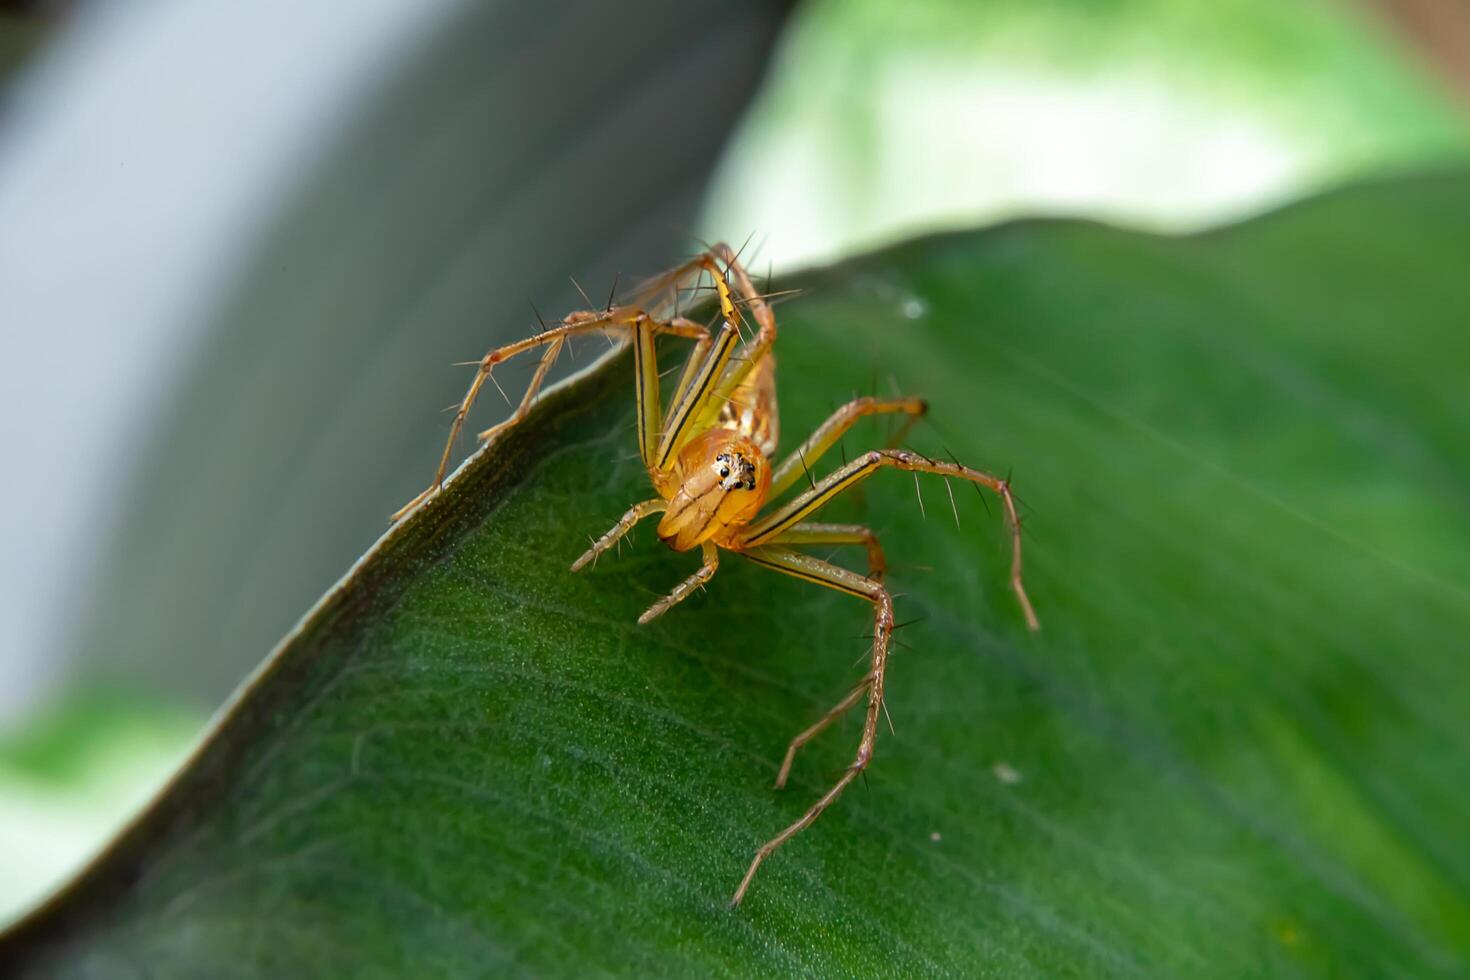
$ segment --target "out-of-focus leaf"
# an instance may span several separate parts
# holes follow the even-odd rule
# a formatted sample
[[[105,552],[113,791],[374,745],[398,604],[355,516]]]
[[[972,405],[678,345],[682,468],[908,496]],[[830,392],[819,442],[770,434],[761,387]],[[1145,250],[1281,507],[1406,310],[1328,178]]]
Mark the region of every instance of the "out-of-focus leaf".
[[[781,387],[788,444],[869,379],[929,395],[934,423],[915,445],[1014,474],[1029,511],[1028,577],[1044,630],[1028,635],[1006,589],[997,515],[962,493],[956,531],[943,485],[925,486],[926,521],[907,478],[877,479],[831,513],[870,521],[886,541],[905,630],[889,676],[894,735],[884,732],[870,778],[767,864],[739,911],[725,904],[754,847],[801,812],[850,758],[856,730],[840,726],[801,756],[789,791],[769,789],[784,744],[856,680],[870,620],[863,604],[730,559],[707,591],[646,628],[635,616],[693,566],[638,534],[639,545],[574,576],[566,563],[648,488],[635,458],[627,361],[562,390],[368,556],[278,650],[164,798],[74,886],[0,942],[0,971],[9,975],[454,976],[517,973],[1103,976],[1429,975],[1466,969],[1470,898],[1466,636],[1470,634],[1470,402],[1466,402],[1470,178],[1459,176],[1360,187],[1204,238],[1166,239],[1080,223],[1026,223],[910,244],[791,282],[807,291],[782,307]],[[869,430],[847,440],[849,454],[884,437]]]
[[[705,228],[756,227],[769,237],[777,265],[841,255],[925,230],[968,227],[1020,214],[1083,215],[1176,232],[1218,224],[1364,175],[1464,161],[1470,142],[1464,105],[1392,26],[1365,3],[1199,0],[909,0],[813,0],[799,8],[762,94],[707,199]]]
[[[79,691],[18,732],[0,735],[0,842],[0,924],[12,921],[80,869],[99,844],[115,834],[125,817],[142,806],[185,758],[190,738],[201,729],[204,719],[157,698],[111,691]]]

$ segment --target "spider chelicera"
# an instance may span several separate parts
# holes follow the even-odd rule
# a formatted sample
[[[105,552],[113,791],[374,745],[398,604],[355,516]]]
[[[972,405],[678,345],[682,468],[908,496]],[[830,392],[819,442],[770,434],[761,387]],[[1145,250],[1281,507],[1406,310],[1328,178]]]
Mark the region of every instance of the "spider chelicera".
[[[524,351],[546,347],[520,403],[509,418],[478,436],[484,443],[524,419],[556,357],[573,336],[598,333],[626,338],[633,348],[639,451],[658,497],[634,505],[570,567],[576,572],[609,549],[644,518],[661,513],[657,534],[673,551],[701,550],[702,567],[642,613],[639,623],[651,621],[707,583],[717,573],[722,549],[774,570],[871,602],[875,618],[869,671],[847,695],[790,743],[776,778],[776,788],[785,786],[796,752],[866,696],[866,711],[855,759],[804,815],[757,850],[730,903],[738,906],[763,860],[814,821],[871,762],[878,729],[891,635],[895,625],[892,598],[884,586],[885,558],[876,535],[865,526],[812,522],[807,519],[840,494],[884,468],[964,479],[999,495],[1012,541],[1010,580],[1029,629],[1039,625],[1022,583],[1020,522],[1008,481],[978,470],[901,449],[872,449],[816,481],[807,470],[862,417],[887,413],[919,418],[927,407],[921,398],[856,398],[840,408],[779,463],[774,462],[778,432],[774,346],[778,330],[771,307],[753,287],[735,252],[722,243],[638,288],[626,302],[602,310],[570,313],[560,324],[485,354],[456,416],[432,485],[393,516],[399,519],[442,486],[456,439],[469,411],[495,366]],[[661,334],[694,340],[667,413],[663,412],[654,343]],[[708,274],[718,298],[721,324],[718,331],[671,313],[681,292],[697,285]],[[804,545],[858,545],[867,549],[868,575],[861,575],[795,549]],[[805,476],[809,489],[765,511],[765,506]],[[747,339],[740,307],[747,309],[759,329]]]

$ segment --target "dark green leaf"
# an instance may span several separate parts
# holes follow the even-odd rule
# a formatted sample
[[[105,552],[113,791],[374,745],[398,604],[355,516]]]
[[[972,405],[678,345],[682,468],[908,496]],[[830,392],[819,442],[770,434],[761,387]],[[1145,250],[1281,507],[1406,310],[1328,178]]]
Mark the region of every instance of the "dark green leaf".
[[[268,663],[169,793],[82,880],[0,943],[0,972],[38,975],[351,976],[541,973],[1095,976],[1422,975],[1465,970],[1470,939],[1470,729],[1466,637],[1470,635],[1470,352],[1470,178],[1448,177],[1362,187],[1200,239],[1163,239],[1077,223],[1026,223],[912,244],[799,280],[805,294],[780,307],[783,420],[788,445],[870,379],[931,397],[933,424],[914,434],[914,445],[1014,475],[1029,510],[1027,575],[1044,630],[1030,636],[1006,588],[998,512],[960,494],[957,531],[941,484],[925,485],[926,521],[907,477],[882,476],[833,510],[882,531],[906,628],[889,676],[892,719],[868,779],[766,865],[739,911],[725,905],[754,848],[803,810],[850,758],[857,729],[841,726],[800,758],[790,790],[769,789],[783,746],[859,676],[871,618],[862,604],[729,558],[708,591],[646,628],[635,616],[694,565],[638,532],[636,546],[575,577],[565,566],[631,502],[651,496],[635,456],[627,362],[562,391],[363,562]],[[847,440],[848,453],[883,441],[878,425]]]

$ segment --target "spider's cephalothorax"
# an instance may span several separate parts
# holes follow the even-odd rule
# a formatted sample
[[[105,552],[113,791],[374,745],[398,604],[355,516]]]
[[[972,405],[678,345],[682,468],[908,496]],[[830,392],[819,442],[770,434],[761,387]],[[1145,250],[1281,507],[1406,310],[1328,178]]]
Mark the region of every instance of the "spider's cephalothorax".
[[[675,465],[656,486],[667,500],[666,511],[658,526],[658,534],[673,550],[686,551],[711,539],[717,544],[727,544],[731,534],[748,523],[764,502],[770,479],[770,468],[759,448],[746,436],[735,430],[711,429],[692,440],[680,451]]]
[[[484,442],[524,418],[563,345],[574,335],[598,332],[627,338],[633,350],[640,453],[658,497],[634,505],[571,566],[575,572],[609,549],[641,519],[662,512],[657,534],[676,552],[701,548],[702,566],[642,614],[639,623],[651,621],[714,577],[722,548],[770,568],[861,598],[874,607],[873,644],[867,673],[847,695],[790,743],[775,784],[784,787],[797,750],[866,697],[862,735],[852,764],[801,818],[758,849],[731,902],[738,905],[763,860],[820,816],[871,761],[881,713],[890,640],[894,624],[892,598],[883,585],[885,557],[874,533],[865,527],[808,521],[825,503],[884,468],[964,479],[999,495],[1008,522],[1012,548],[1010,583],[1030,629],[1038,624],[1022,584],[1020,524],[1008,481],[978,470],[898,449],[875,449],[850,460],[820,481],[807,471],[859,418],[884,412],[919,418],[927,409],[922,399],[857,398],[840,408],[797,448],[773,466],[778,430],[774,354],[776,324],[770,305],[755,290],[735,254],[723,243],[640,287],[623,305],[570,314],[557,326],[486,354],[456,415],[433,484],[394,516],[398,518],[435,492],[443,482],[454,443],[468,412],[496,364],[539,345],[547,348],[518,407],[509,419],[479,435]],[[666,413],[663,409],[654,347],[658,335],[673,335],[695,341]],[[720,300],[720,328],[717,332],[667,311],[706,275]],[[798,545],[857,545],[866,548],[869,573],[861,575],[794,549]],[[805,477],[809,488],[771,507],[765,506]],[[749,311],[759,330],[745,339],[742,307]]]

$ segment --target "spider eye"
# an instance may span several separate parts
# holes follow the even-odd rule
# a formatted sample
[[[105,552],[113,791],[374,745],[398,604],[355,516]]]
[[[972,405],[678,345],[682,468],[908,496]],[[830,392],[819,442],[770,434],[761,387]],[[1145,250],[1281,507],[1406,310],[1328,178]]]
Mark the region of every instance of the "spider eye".
[[[720,470],[720,476],[723,478],[727,478],[730,473],[729,466],[722,466]]]

